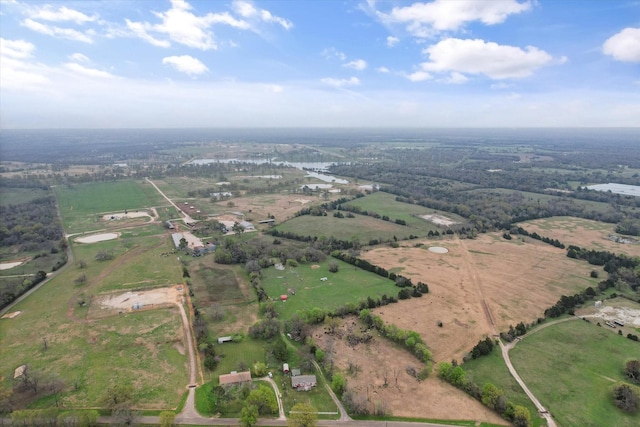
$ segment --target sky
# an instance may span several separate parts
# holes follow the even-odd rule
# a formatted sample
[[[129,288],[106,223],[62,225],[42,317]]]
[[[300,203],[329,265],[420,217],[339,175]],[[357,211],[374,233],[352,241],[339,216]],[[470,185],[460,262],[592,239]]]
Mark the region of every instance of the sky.
[[[0,128],[349,127],[640,127],[640,0],[262,0],[113,0],[37,1],[0,0]]]

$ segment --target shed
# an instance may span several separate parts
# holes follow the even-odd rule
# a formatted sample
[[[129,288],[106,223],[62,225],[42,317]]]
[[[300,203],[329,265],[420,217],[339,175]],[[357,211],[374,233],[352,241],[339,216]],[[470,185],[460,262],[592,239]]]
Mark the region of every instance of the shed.
[[[301,370],[296,368],[292,368],[294,369],[291,369],[291,375],[294,376],[300,376],[301,374]]]
[[[246,382],[252,382],[250,371],[245,371],[243,372],[233,372],[229,374],[224,374],[219,376],[219,383],[221,386],[234,384],[238,384]]]
[[[247,221],[242,221],[238,224],[246,231],[250,231],[255,230],[255,228],[253,224]]]
[[[219,337],[218,339],[218,343],[221,344],[226,342],[230,342],[232,341],[232,337],[230,336],[226,336],[222,337]]]
[[[307,391],[316,386],[317,382],[315,375],[302,375],[296,376],[291,379],[293,388],[300,391]]]
[[[290,371],[288,363],[284,363],[283,366],[283,373],[289,373]]]

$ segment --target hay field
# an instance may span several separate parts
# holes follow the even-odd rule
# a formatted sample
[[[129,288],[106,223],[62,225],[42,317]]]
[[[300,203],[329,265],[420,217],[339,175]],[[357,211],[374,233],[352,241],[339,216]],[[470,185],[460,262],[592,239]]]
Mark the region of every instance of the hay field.
[[[362,257],[370,262],[412,278],[413,282],[422,281],[429,285],[430,293],[418,299],[414,299],[375,309],[385,321],[420,333],[431,350],[436,361],[449,360],[456,357],[459,361],[484,335],[493,334],[493,329],[482,304],[483,295],[487,302],[498,331],[503,331],[521,321],[531,322],[542,316],[545,309],[554,304],[562,294],[572,294],[595,284],[596,280],[588,277],[593,265],[566,257],[565,251],[531,239],[506,241],[497,234],[485,234],[474,240],[442,239],[436,243],[450,250],[445,254],[439,254],[428,251],[427,247],[434,243],[424,240],[425,247],[413,247],[417,240],[397,249],[382,247],[363,253]],[[437,327],[437,321],[443,321],[443,328]]]
[[[583,248],[608,251],[616,253],[622,253],[631,256],[640,256],[640,244],[625,244],[612,241],[609,236],[615,234],[615,224],[611,224],[590,220],[573,217],[553,217],[523,222],[518,225],[531,233],[536,232],[542,236],[557,239],[566,245],[575,245]]]

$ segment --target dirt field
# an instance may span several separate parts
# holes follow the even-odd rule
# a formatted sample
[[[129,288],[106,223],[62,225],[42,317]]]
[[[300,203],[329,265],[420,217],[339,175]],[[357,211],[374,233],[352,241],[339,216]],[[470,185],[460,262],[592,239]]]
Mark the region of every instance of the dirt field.
[[[311,196],[300,197],[302,195],[283,195],[272,194],[268,195],[262,195],[247,197],[234,198],[232,202],[236,205],[231,210],[245,212],[247,220],[252,220],[256,225],[259,220],[267,219],[269,215],[273,215],[278,223],[283,221],[301,209],[311,201],[320,201],[319,197]],[[227,201],[216,202],[220,206],[226,206]]]
[[[505,330],[521,321],[531,322],[543,315],[544,310],[555,303],[561,295],[574,293],[590,285],[588,278],[593,267],[586,263],[567,258],[564,251],[531,239],[525,243],[503,240],[498,234],[486,234],[472,240],[442,240],[437,244],[448,249],[449,253],[441,254],[430,252],[427,248],[432,242],[425,241],[425,246],[421,248],[405,246],[395,249],[383,247],[363,253],[362,257],[375,264],[411,278],[413,282],[422,281],[429,285],[430,293],[420,298],[407,300],[376,309],[383,319],[402,328],[419,332],[431,350],[436,361],[456,359],[460,360],[482,337],[493,333],[491,323],[482,303],[483,295],[486,300],[498,332]],[[436,326],[438,321],[443,321],[443,327]]]
[[[324,333],[324,329],[320,327],[314,331],[314,339],[323,348],[331,347],[335,365],[340,371],[347,372],[350,361],[359,367],[356,376],[346,375],[348,389],[355,391],[358,396],[367,397],[369,409],[373,409],[376,402],[386,402],[387,407],[393,416],[443,419],[472,420],[503,425],[509,425],[506,421],[463,392],[440,380],[433,374],[424,381],[420,382],[405,372],[409,365],[420,369],[421,363],[407,352],[390,343],[383,338],[376,336],[372,343],[350,347],[344,338],[332,337]],[[354,318],[347,318],[337,334],[345,335],[348,327],[353,327]],[[383,384],[386,371],[388,386]]]
[[[142,309],[156,308],[170,304],[179,304],[184,293],[184,288],[181,284],[177,286],[153,289],[142,291],[119,293],[98,296],[92,302],[88,316],[92,318],[101,317],[112,315],[118,312],[128,312],[133,311],[135,307]]]
[[[566,245],[572,244],[581,247],[596,250],[605,250],[617,253],[623,253],[632,256],[640,256],[640,244],[632,244],[618,243],[611,240],[609,236],[615,233],[615,225],[585,219],[570,217],[554,217],[552,218],[528,221],[518,224],[530,233],[535,232],[543,236],[557,239]]]
[[[82,243],[93,243],[115,239],[119,237],[119,233],[105,233],[101,234],[98,234],[77,238],[76,237],[75,242]]]

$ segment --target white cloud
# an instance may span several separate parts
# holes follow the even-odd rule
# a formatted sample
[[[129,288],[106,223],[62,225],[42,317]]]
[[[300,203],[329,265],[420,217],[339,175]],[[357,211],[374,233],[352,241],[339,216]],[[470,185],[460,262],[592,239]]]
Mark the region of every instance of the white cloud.
[[[189,75],[199,75],[209,70],[201,61],[196,58],[186,55],[182,56],[174,56],[166,57],[162,59],[162,63],[171,66],[177,70],[181,72],[185,73]]]
[[[387,67],[381,66],[382,67],[378,67],[376,71],[378,71],[380,73],[389,73],[390,71]]]
[[[76,73],[89,77],[95,77],[105,79],[111,79],[117,77],[112,74],[107,72],[91,68],[86,67],[77,63],[69,62],[64,64],[65,68]]]
[[[394,47],[398,42],[399,44],[399,38],[392,36],[388,36],[386,40],[386,43],[388,47]]]
[[[58,38],[62,38],[87,43],[92,43],[93,41],[92,37],[94,33],[91,29],[84,33],[74,29],[66,28],[61,28],[56,26],[46,25],[35,21],[27,17],[21,24],[30,29],[37,32]]]
[[[273,93],[281,93],[284,91],[284,87],[280,85],[274,84],[266,84],[262,87],[264,87],[265,91]]]
[[[361,59],[357,59],[344,64],[343,65],[344,67],[353,69],[361,71],[366,69],[367,67],[367,63],[366,61]]]
[[[406,76],[410,81],[414,82],[418,82],[428,80],[433,78],[432,75],[425,71],[417,71],[415,72]]]
[[[511,83],[502,82],[498,82],[490,85],[490,88],[493,89],[505,89],[515,86]]]
[[[356,77],[352,77],[348,79],[325,78],[322,78],[321,81],[323,84],[337,88],[348,86],[356,86],[360,84],[360,80]]]
[[[50,5],[45,5],[44,7],[35,9],[28,13],[30,18],[48,21],[53,21],[57,22],[62,21],[71,21],[80,25],[88,22],[92,22],[97,20],[99,16],[95,15],[89,16],[79,11],[62,6],[57,9]]]
[[[535,47],[528,46],[524,49],[517,47],[499,44],[478,39],[467,39],[447,38],[427,48],[422,52],[428,54],[430,62],[421,63],[422,71],[433,72],[452,72],[472,74],[482,74],[494,80],[517,78],[523,78],[531,75],[537,69],[553,62],[553,58],[547,53]]]
[[[70,60],[76,62],[90,62],[90,59],[86,56],[80,53],[74,53],[68,56],[69,61]]]
[[[515,0],[489,1],[467,0],[436,0],[431,2],[417,2],[405,7],[395,7],[388,13],[376,11],[376,15],[384,24],[405,24],[408,32],[417,37],[432,37],[436,32],[458,30],[470,22],[479,21],[486,25],[492,25],[504,22],[509,15],[523,12],[531,9],[531,1],[520,3]]]
[[[329,48],[327,48],[323,50],[321,54],[324,58],[329,59],[336,58],[342,61],[346,60],[346,56],[347,55],[342,52],[337,50],[333,47]]]
[[[35,46],[31,43],[23,40],[12,40],[0,38],[0,77],[0,87],[4,89],[31,90],[38,90],[44,84],[48,83],[47,70],[43,67],[30,61],[32,54],[35,50]]]
[[[251,2],[242,0],[235,0],[232,5],[233,9],[241,16],[248,19],[257,19],[269,23],[276,23],[288,30],[293,27],[293,23],[287,19],[273,15],[268,10],[262,9],[257,9]]]
[[[6,56],[14,58],[21,59],[27,58],[32,56],[32,52],[35,50],[35,46],[31,43],[24,40],[11,40],[0,38],[0,53],[3,57]]]
[[[603,52],[608,55],[619,61],[630,62],[640,62],[640,28],[630,28],[632,27],[623,29],[623,30],[606,40],[603,46]]]
[[[443,79],[440,80],[443,82],[449,84],[462,84],[467,82],[468,78],[464,75],[458,72],[452,72],[449,76]]]
[[[166,40],[161,40],[157,39],[149,34],[147,30],[151,29],[151,25],[147,23],[137,22],[133,22],[128,19],[125,19],[126,26],[134,35],[147,42],[155,46],[160,47],[170,47],[170,42]]]

